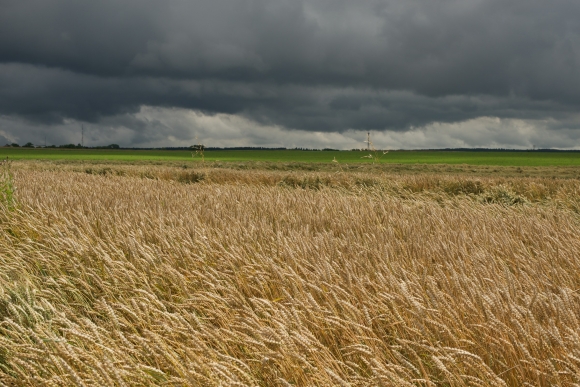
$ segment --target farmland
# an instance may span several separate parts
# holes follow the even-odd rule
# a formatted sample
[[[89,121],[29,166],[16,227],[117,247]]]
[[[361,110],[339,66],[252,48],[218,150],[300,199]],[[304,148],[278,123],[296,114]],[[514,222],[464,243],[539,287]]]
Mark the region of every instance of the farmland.
[[[555,154],[515,169],[520,152],[496,168],[474,162],[473,167],[419,166],[346,165],[346,161],[319,168],[316,159],[314,171],[293,160],[225,160],[213,163],[203,162],[159,158],[157,163],[94,159],[65,160],[60,156],[39,162],[22,157],[12,164],[15,201],[2,200],[0,214],[0,382],[9,386],[130,386],[134,385],[235,386],[492,386],[545,385],[572,386],[580,382],[580,195],[575,154]],[[333,158],[333,152],[306,152]],[[29,154],[18,149],[10,158]]]
[[[504,151],[500,152],[448,151],[390,151],[386,155],[381,151],[376,152],[362,151],[312,151],[290,150],[211,150],[204,153],[204,160],[211,162],[246,162],[250,161],[265,162],[285,162],[330,163],[334,160],[341,163],[424,164],[457,164],[507,166],[580,166],[580,152],[510,152]],[[8,157],[17,160],[78,160],[135,162],[142,161],[201,161],[200,156],[192,157],[192,151],[164,150],[124,150],[70,149],[40,149],[10,148],[2,147],[0,151],[0,158]],[[369,154],[374,157],[368,159]]]

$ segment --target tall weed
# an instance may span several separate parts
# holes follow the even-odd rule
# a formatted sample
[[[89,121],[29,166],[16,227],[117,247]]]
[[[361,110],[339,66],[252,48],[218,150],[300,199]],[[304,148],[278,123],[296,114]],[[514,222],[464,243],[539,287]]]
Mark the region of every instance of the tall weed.
[[[7,158],[0,162],[0,204],[1,204],[10,209],[14,208],[15,204],[15,193],[16,189],[14,183],[14,176],[11,167],[11,161]]]

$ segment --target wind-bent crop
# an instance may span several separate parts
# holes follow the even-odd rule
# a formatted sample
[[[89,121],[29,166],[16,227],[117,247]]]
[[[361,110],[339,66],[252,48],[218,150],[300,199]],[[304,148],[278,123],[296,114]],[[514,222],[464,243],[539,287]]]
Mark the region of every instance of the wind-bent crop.
[[[135,385],[232,386],[493,386],[545,385],[572,386],[580,382],[580,220],[573,204],[578,202],[574,181],[523,178],[494,180],[444,176],[397,176],[296,173],[295,182],[310,181],[318,174],[320,185],[280,184],[287,172],[205,170],[203,180],[180,183],[180,169],[152,169],[142,178],[140,170],[127,168],[125,175],[27,169],[23,168],[15,174],[21,210],[0,215],[0,386],[131,386]],[[487,194],[500,185],[508,193],[528,198],[522,204]]]

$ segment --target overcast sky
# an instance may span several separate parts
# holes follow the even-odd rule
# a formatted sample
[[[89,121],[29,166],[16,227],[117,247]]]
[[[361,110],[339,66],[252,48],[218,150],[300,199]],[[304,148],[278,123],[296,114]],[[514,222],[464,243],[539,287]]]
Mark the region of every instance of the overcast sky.
[[[265,0],[0,0],[0,142],[63,144],[81,142],[81,125],[85,128],[85,146],[117,143],[123,146],[187,146],[198,141],[210,146],[260,146],[362,148],[368,130],[377,148],[507,147],[512,148],[550,147],[580,148],[580,0]]]

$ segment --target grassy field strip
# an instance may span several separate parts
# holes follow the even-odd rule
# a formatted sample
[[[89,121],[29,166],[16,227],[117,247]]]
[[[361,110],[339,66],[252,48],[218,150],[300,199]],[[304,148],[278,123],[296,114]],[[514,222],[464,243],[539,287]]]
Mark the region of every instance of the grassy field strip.
[[[256,173],[248,174],[238,173],[237,176],[247,176],[251,180],[255,180],[257,176],[268,174],[285,173],[286,175],[299,174],[305,177],[311,174],[346,176],[368,175],[373,177],[391,175],[397,177],[419,175],[431,175],[436,177],[449,176],[476,178],[528,178],[580,180],[580,168],[576,166],[500,166],[453,164],[413,164],[365,163],[367,164],[288,162],[244,161],[234,162],[206,162],[187,160],[183,161],[175,160],[171,161],[139,160],[128,161],[118,160],[43,160],[22,159],[10,161],[16,168],[22,170],[71,171],[92,174],[162,178],[166,175],[201,173],[215,177],[219,175],[228,176],[236,172],[252,171]],[[513,181],[525,181],[517,179]]]
[[[421,194],[425,200],[445,201],[457,196],[480,202],[498,204],[529,203],[570,209],[580,213],[580,191],[578,183],[580,177],[576,168],[552,167],[535,168],[489,167],[450,168],[435,166],[412,167],[403,170],[376,165],[358,166],[350,170],[331,164],[327,170],[271,169],[278,165],[270,163],[264,165],[269,169],[245,169],[249,167],[257,168],[261,165],[235,164],[215,167],[199,164],[193,166],[181,163],[156,165],[144,164],[127,164],[24,161],[14,164],[19,171],[69,172],[110,177],[117,176],[168,181],[186,184],[209,183],[224,185],[276,186],[284,188],[322,189],[332,188],[356,193],[370,189],[383,195],[415,199],[417,194]],[[309,167],[304,164],[299,167]]]
[[[454,151],[392,151],[388,153],[363,151],[300,151],[296,150],[256,151],[205,151],[205,161],[235,162],[246,161],[332,163],[334,159],[340,163],[365,163],[410,164],[457,164],[511,166],[580,166],[580,153],[562,152],[476,152]],[[139,161],[146,160],[169,161],[185,161],[202,160],[198,157],[193,159],[191,151],[137,150],[103,150],[39,149],[7,148],[0,148],[0,158],[9,157],[16,160],[24,159],[41,160],[94,160]],[[368,158],[369,154],[377,158],[372,159]]]
[[[532,203],[490,204],[465,194],[414,192],[409,189],[403,198],[376,186],[341,187],[260,184],[260,176],[239,183],[203,181],[186,185],[176,180],[68,172],[22,170],[16,172],[19,206],[15,211],[1,210],[0,266],[0,381],[6,385],[60,385],[314,386],[439,385],[458,386],[575,385],[580,367],[580,224],[578,214],[569,206],[543,206]],[[430,187],[427,177],[414,176],[396,184]],[[518,180],[505,181],[496,187],[518,187]],[[469,180],[455,179],[461,186],[470,187]]]

